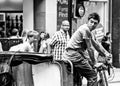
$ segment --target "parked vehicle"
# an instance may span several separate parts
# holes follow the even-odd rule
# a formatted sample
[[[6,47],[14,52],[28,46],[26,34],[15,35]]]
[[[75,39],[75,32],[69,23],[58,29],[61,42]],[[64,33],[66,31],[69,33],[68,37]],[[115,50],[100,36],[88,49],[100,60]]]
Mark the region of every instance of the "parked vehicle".
[[[0,86],[17,86],[13,84],[16,81],[13,78],[12,73],[12,67],[17,66],[23,63],[24,62],[26,62],[33,65],[39,65],[39,70],[37,67],[37,69],[39,72],[36,71],[35,73],[37,74],[33,74],[34,81],[34,86],[38,86],[38,83],[41,86],[79,86],[80,84],[79,85],[75,84],[73,78],[74,80],[74,69],[73,65],[71,61],[54,60],[53,61],[53,56],[49,54],[32,53],[18,52],[12,52],[8,51],[4,52],[0,52],[0,65],[5,62],[4,66],[6,64],[8,65],[4,67],[11,68],[9,71],[5,71],[0,72]],[[105,71],[112,67],[109,63],[105,62],[107,63],[99,63],[99,65],[96,65],[95,69],[97,70],[99,77],[99,78],[98,82],[96,86],[108,86],[108,84],[106,76]],[[31,79],[29,81],[33,82]],[[39,78],[38,76],[39,74]],[[24,77],[26,77],[25,75]],[[27,86],[26,84],[25,86]],[[35,78],[36,77],[38,78]]]
[[[25,86],[28,86],[27,83],[32,82],[34,82],[33,86],[80,86],[82,85],[82,76],[78,76],[80,77],[81,77],[81,81],[80,79],[78,84],[74,80],[74,76],[77,75],[78,77],[77,73],[75,73],[75,70],[73,65],[71,61],[67,60],[68,61],[60,60],[53,60],[53,56],[50,54],[33,53],[19,52],[14,52],[6,51],[12,46],[20,43],[23,41],[20,39],[7,39],[3,38],[5,39],[0,39],[1,43],[3,44],[3,48],[4,52],[0,52],[0,86],[18,86],[14,83],[16,82],[16,78],[15,80],[14,77],[19,78],[22,77],[27,77],[29,76],[24,76],[24,72],[22,73],[23,75],[18,77],[15,76],[14,73],[13,68],[22,64],[25,62],[33,65],[33,75],[32,72],[27,72],[29,73],[31,73],[30,76],[34,78],[32,80],[30,77],[29,81],[21,83]],[[107,80],[106,78],[106,74],[105,72],[106,70],[110,71],[111,65],[105,62],[106,63],[103,63],[98,66],[96,66],[96,70],[98,73],[99,77],[100,77],[96,86],[108,86]],[[8,43],[7,45],[5,44]],[[28,71],[24,71],[26,72]],[[106,66],[103,66],[104,65]]]

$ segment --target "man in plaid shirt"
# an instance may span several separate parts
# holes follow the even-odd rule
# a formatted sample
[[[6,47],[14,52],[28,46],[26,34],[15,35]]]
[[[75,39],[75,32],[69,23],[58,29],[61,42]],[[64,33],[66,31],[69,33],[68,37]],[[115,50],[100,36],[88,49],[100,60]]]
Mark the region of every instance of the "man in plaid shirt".
[[[70,38],[68,33],[69,27],[69,22],[66,20],[62,21],[62,22],[60,30],[55,33],[52,38],[50,42],[50,47],[52,50],[53,56],[54,54],[54,59],[59,60],[63,59],[62,58],[62,55],[67,45],[67,43]]]

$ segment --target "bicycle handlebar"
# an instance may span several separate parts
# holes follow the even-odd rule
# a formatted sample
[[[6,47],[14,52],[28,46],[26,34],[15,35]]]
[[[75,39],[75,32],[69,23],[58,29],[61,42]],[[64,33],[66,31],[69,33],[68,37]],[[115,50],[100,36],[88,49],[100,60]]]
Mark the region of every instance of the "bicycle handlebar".
[[[110,75],[110,69],[114,67],[112,65],[110,59],[105,58],[105,61],[103,62],[98,62],[94,67],[99,71],[103,70],[107,70],[109,75]]]

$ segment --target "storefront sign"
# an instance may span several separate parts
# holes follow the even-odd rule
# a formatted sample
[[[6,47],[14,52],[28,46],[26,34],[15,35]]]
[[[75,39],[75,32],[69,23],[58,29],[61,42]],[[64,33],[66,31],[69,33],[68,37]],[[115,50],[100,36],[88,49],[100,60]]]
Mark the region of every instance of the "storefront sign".
[[[64,20],[68,20],[68,0],[58,0],[57,3],[57,30],[59,30],[61,25],[61,22]]]

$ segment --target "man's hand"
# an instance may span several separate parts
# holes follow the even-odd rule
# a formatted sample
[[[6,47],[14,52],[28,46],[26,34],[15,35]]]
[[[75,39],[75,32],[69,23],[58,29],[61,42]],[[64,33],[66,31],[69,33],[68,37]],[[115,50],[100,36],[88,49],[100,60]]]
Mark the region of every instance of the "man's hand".
[[[112,54],[110,53],[106,54],[107,61],[108,59],[109,61],[112,57]]]
[[[112,54],[108,53],[107,55],[106,53],[106,59],[108,63],[112,63]]]

